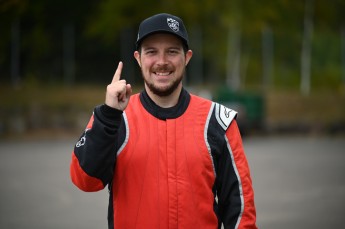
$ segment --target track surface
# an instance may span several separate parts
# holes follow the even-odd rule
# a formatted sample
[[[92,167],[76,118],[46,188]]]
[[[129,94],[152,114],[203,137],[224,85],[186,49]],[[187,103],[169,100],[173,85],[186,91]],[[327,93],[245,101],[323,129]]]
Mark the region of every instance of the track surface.
[[[257,137],[244,139],[244,145],[251,169],[254,187],[257,210],[257,221],[259,228],[271,229],[343,228],[345,211],[345,138],[311,137]],[[84,193],[72,185],[69,176],[69,165],[74,142],[69,140],[46,141],[20,141],[0,142],[0,228],[33,229],[45,228],[46,229],[77,228],[84,229],[107,228],[107,214],[108,194],[107,189],[97,193]]]

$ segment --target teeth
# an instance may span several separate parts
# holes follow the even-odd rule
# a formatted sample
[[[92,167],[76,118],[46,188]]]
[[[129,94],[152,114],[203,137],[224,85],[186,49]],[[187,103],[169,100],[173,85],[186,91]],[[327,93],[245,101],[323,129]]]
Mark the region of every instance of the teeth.
[[[162,76],[166,76],[170,74],[170,72],[156,72],[157,75]]]

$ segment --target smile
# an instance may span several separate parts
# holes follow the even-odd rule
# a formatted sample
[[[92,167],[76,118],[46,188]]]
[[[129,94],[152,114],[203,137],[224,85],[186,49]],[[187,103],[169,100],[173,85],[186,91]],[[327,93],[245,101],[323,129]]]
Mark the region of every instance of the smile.
[[[159,76],[167,76],[171,74],[173,72],[155,72],[153,73]]]

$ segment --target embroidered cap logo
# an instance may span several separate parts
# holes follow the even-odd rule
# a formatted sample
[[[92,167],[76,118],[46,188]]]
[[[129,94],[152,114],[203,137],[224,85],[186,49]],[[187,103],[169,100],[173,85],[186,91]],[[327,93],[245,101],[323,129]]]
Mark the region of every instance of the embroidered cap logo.
[[[170,28],[175,32],[178,32],[179,30],[179,22],[174,19],[170,18],[167,18],[167,23]]]

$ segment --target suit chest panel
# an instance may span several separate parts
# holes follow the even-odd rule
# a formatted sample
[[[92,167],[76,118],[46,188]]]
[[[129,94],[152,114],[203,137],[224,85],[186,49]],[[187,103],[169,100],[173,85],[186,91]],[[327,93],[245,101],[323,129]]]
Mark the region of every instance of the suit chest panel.
[[[144,109],[137,113],[138,115],[128,115],[129,137],[128,143],[118,157],[117,162],[116,169],[119,174],[128,169],[132,172],[137,171],[141,176],[148,171],[151,175],[155,174],[168,175],[168,171],[172,171],[181,178],[187,173],[186,168],[192,174],[198,171],[202,172],[212,170],[212,162],[205,141],[204,130],[208,112],[206,108],[204,112],[197,111],[193,105],[187,109],[185,114],[176,119],[160,120],[147,113]],[[128,166],[130,168],[123,168]]]
[[[214,182],[213,164],[205,142],[205,124],[211,104],[193,104],[193,100],[185,113],[177,119],[160,120],[152,116],[142,107],[135,113],[130,110],[127,112],[129,135],[128,142],[117,158],[115,169],[113,186],[114,190],[114,204],[125,215],[134,215],[138,217],[137,222],[152,224],[146,226],[152,228],[174,228],[175,223],[185,224],[185,229],[198,224],[190,214],[196,212],[208,214],[213,211],[213,196],[212,189]],[[203,209],[199,203],[209,202],[210,209]],[[128,212],[124,212],[122,206],[133,205],[135,208],[126,208]],[[156,218],[152,215],[160,215]]]

